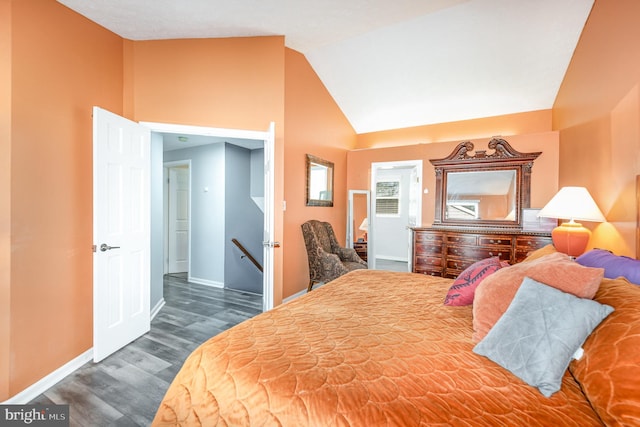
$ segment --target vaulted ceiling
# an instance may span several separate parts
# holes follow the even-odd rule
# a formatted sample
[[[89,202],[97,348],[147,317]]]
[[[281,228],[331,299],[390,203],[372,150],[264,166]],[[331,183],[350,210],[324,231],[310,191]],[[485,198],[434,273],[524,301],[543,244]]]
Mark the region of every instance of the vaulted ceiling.
[[[361,133],[552,108],[557,93],[594,0],[243,0],[57,0],[65,5],[126,39],[140,40],[285,35],[285,45],[304,54],[357,133]]]

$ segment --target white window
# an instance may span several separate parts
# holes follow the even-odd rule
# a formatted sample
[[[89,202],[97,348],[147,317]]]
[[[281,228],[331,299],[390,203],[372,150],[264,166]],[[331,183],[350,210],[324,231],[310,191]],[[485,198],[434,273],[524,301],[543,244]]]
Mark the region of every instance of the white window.
[[[462,201],[447,201],[446,210],[446,218],[449,219],[479,219],[479,200],[464,200]]]
[[[393,216],[399,215],[400,211],[400,178],[391,178],[387,177],[376,183],[376,215]]]

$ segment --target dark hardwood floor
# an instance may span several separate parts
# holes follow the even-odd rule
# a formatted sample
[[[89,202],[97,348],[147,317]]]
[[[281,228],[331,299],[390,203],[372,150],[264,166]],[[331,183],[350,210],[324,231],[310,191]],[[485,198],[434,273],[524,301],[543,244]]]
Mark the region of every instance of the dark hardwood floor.
[[[89,362],[32,401],[31,404],[70,404],[70,426],[147,426],[151,423],[159,404],[171,382],[185,359],[196,347],[209,338],[262,311],[262,296],[187,283],[185,275],[167,275],[164,279],[164,293],[165,305],[151,323],[151,331],[97,364]]]

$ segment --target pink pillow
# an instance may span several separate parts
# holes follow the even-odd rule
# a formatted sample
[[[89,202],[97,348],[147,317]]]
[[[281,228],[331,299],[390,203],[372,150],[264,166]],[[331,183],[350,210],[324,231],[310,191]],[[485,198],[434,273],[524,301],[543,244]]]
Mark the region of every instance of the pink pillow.
[[[585,267],[575,262],[566,254],[556,252],[528,262],[516,264],[510,267],[501,269],[488,277],[476,288],[473,306],[473,340],[479,342],[488,332],[507,309],[524,278],[528,277],[555,288],[582,298],[593,298],[604,276],[604,269]]]
[[[473,303],[475,291],[478,285],[487,277],[503,267],[498,257],[493,257],[481,260],[474,263],[463,271],[455,280],[449,290],[445,298],[444,305],[453,306],[459,306],[470,305]]]

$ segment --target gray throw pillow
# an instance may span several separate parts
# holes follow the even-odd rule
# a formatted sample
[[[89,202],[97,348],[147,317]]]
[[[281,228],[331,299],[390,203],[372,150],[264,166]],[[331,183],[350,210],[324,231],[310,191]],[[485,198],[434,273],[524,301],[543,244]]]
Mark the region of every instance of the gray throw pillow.
[[[589,299],[579,298],[526,277],[506,311],[489,332],[486,337],[475,346],[473,352],[486,357],[510,371],[528,384],[538,388],[543,395],[548,397],[560,389],[563,376],[574,354],[581,346],[598,324],[612,312],[613,308]]]

